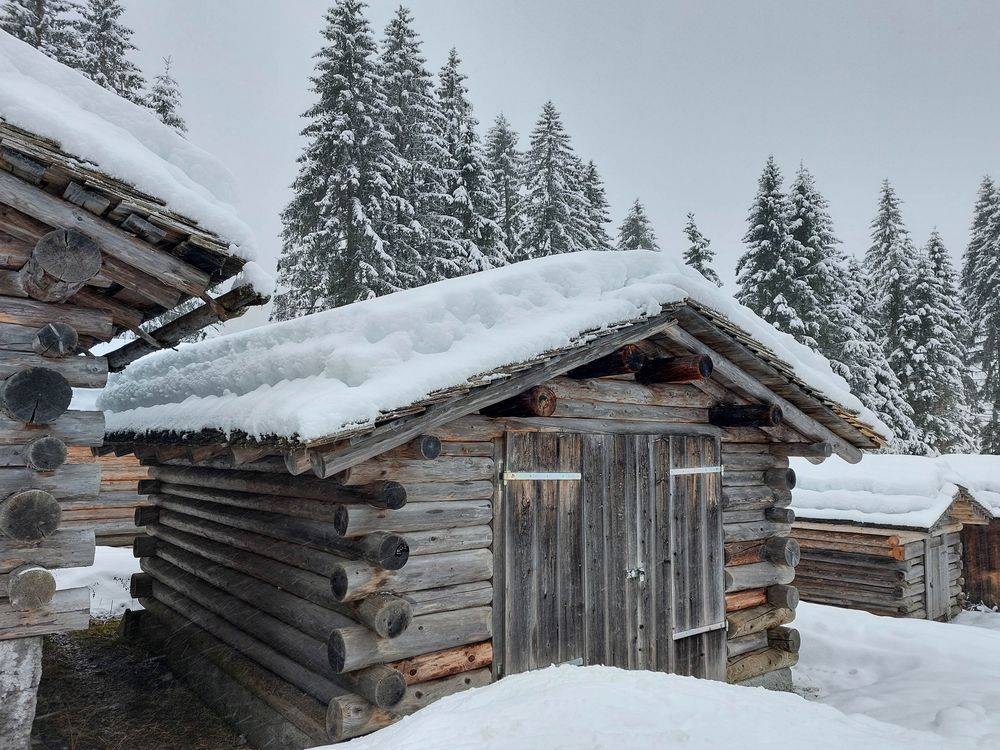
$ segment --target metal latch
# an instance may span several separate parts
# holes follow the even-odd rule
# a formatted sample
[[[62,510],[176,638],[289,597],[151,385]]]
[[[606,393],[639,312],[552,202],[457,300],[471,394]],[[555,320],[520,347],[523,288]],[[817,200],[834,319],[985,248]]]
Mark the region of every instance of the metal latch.
[[[581,472],[504,472],[502,476],[504,482],[511,481],[524,481],[528,480],[545,481],[564,481],[581,480],[582,476]]]
[[[645,582],[646,571],[642,568],[635,568],[631,569],[628,569],[625,576],[626,580],[639,579],[640,584],[641,583]]]
[[[695,467],[683,468],[676,468],[670,469],[670,475],[673,476],[691,475],[708,474],[712,474],[716,473],[721,475],[724,474],[724,465],[718,465],[716,466]]]

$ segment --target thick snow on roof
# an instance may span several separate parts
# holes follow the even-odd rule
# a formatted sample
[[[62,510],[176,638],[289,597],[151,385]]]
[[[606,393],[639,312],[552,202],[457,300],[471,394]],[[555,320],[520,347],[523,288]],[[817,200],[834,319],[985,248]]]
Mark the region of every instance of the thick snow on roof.
[[[909,730],[862,715],[851,716],[795,695],[655,672],[622,670],[609,667],[557,666],[538,671],[508,676],[494,684],[449,696],[378,732],[352,741],[346,747],[357,750],[404,747],[408,750],[450,750],[455,747],[482,750],[599,750],[661,750],[668,747],[689,750],[803,748],[814,750],[842,750],[849,747],[888,750],[927,750],[942,748],[940,736]]]
[[[852,465],[835,456],[816,466],[803,459],[793,459],[791,464],[796,473],[797,485],[793,491],[792,507],[799,519],[848,521],[875,525],[911,527],[926,529],[934,525],[948,509],[960,486],[965,487],[983,505],[1000,515],[1000,456],[948,455],[935,458],[919,456],[880,454],[868,454],[858,464]]]
[[[170,210],[196,222],[234,245],[234,255],[253,261],[257,247],[252,233],[231,205],[235,199],[234,179],[219,161],[162,123],[152,111],[125,100],[6,33],[0,31],[0,119],[59,144],[63,151],[93,164],[100,171],[164,202]]]
[[[781,333],[687,267],[656,251],[584,252],[537,259],[399,293],[150,355],[113,379],[101,400],[110,432],[237,430],[259,437],[277,435],[309,441],[337,434],[350,426],[371,423],[382,413],[414,404],[437,390],[463,385],[470,378],[577,343],[590,332],[658,314],[663,306],[691,298],[727,317],[788,363],[802,380],[849,410],[860,412],[861,419],[888,436],[889,432],[849,391],[847,383],[833,373],[826,359]]]

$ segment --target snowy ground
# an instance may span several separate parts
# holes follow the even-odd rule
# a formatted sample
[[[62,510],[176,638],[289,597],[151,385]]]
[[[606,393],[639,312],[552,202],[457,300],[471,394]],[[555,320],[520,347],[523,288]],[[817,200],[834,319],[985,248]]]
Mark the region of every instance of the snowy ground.
[[[129,595],[129,584],[132,573],[139,572],[139,561],[134,558],[130,548],[122,548],[98,546],[95,552],[95,562],[93,566],[77,568],[69,568],[52,571],[59,589],[65,589],[86,586],[91,589],[91,616],[95,618],[119,617],[126,608],[141,609],[139,603]]]

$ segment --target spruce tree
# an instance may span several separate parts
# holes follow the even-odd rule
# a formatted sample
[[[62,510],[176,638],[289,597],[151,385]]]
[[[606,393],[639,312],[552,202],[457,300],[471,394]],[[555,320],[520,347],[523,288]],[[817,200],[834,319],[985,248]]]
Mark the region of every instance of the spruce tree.
[[[829,311],[845,297],[843,270],[845,259],[838,247],[839,241],[835,235],[827,201],[817,189],[813,175],[801,164],[789,189],[787,201],[788,211],[787,220],[788,242],[787,256],[790,260],[796,288],[801,289],[799,294],[789,293],[789,297],[817,349],[828,357],[836,355],[836,348],[832,343],[838,336]]]
[[[442,115],[440,135],[446,152],[446,161],[443,166],[446,179],[446,201],[443,211],[447,218],[443,225],[443,236],[438,239],[438,249],[431,264],[433,278],[449,278],[505,265],[510,259],[501,228],[495,219],[500,209],[500,203],[477,131],[478,122],[473,115],[472,105],[467,96],[466,78],[460,69],[461,61],[454,47],[439,75],[437,94],[438,108]]]
[[[902,343],[899,329],[904,317],[912,307],[906,296],[912,287],[917,254],[902,219],[900,201],[888,180],[884,180],[882,184],[877,215],[872,223],[872,244],[865,255],[864,266],[873,285],[873,316],[884,339],[884,347],[891,360],[893,351],[899,349]]]
[[[976,354],[982,371],[981,401],[984,407],[986,419],[981,438],[981,448],[984,453],[1000,454],[1000,292],[1000,236],[1000,205],[995,205],[985,229],[985,240],[977,260],[975,275],[977,282],[973,289],[976,306],[972,311],[979,323],[979,341]]]
[[[80,50],[75,64],[83,74],[103,87],[133,102],[142,103],[145,81],[138,67],[128,59],[128,54],[136,49],[131,40],[134,32],[120,21],[125,9],[119,0],[87,0],[81,11],[81,17],[78,23]]]
[[[172,59],[167,56],[164,60],[164,70],[154,78],[148,95],[146,105],[157,114],[162,122],[182,134],[186,133],[187,129],[186,123],[179,112],[181,98],[177,83],[171,74]]]
[[[579,180],[579,162],[570,144],[570,138],[553,103],[547,101],[530,137],[530,146],[524,161],[525,187],[524,216],[525,226],[519,242],[520,254],[519,259],[551,255],[588,249],[589,242],[586,224],[589,213],[587,200]]]
[[[485,145],[487,165],[493,177],[493,184],[499,198],[498,213],[494,218],[502,229],[504,242],[512,259],[520,257],[518,240],[524,228],[522,189],[524,155],[518,149],[518,135],[503,114],[499,114],[485,137]]]
[[[642,249],[647,250],[660,250],[659,246],[651,223],[638,197],[630,207],[619,229],[616,249],[622,251]]]
[[[696,269],[708,280],[721,288],[722,283],[717,273],[710,265],[716,253],[710,248],[710,241],[701,233],[696,224],[694,213],[689,212],[684,230],[685,235],[689,243],[689,247],[684,253],[684,260],[686,264]]]
[[[818,304],[807,281],[809,266],[808,258],[802,255],[803,249],[791,243],[788,222],[788,205],[782,190],[782,177],[772,155],[768,160],[758,182],[758,190],[748,216],[748,229],[743,239],[747,249],[737,263],[738,300],[780,330],[793,335],[799,342],[816,349],[818,329],[813,314],[803,317],[800,311],[815,311]]]
[[[435,254],[434,238],[444,231],[442,210],[446,204],[447,181],[443,169],[449,155],[441,139],[442,119],[434,95],[432,78],[421,51],[422,42],[414,28],[410,11],[401,5],[385,29],[381,58],[383,85],[388,105],[387,129],[400,160],[400,167],[395,170],[397,180],[396,191],[413,209],[413,222],[397,222],[397,230],[391,240],[397,260],[399,281],[402,287],[416,286],[429,281],[427,266]]]
[[[887,359],[878,334],[868,321],[873,302],[870,293],[871,282],[860,263],[852,258],[840,267],[846,295],[842,303],[830,310],[838,334],[833,344],[837,350],[837,356],[830,359],[834,371],[846,379],[853,393],[893,431],[895,436],[888,448],[889,452],[923,455],[931,452],[913,421],[913,410],[902,395],[902,387]]]
[[[580,177],[580,181],[586,204],[586,210],[585,223],[588,242],[587,249],[596,250],[612,250],[612,243],[606,228],[610,221],[610,206],[607,200],[604,184],[592,159],[583,165]]]
[[[0,29],[38,49],[48,56],[62,63],[75,67],[75,56],[79,49],[79,42],[73,20],[67,16],[75,9],[75,5],[67,0],[5,0],[0,12]]]
[[[398,225],[412,221],[412,207],[393,191],[400,161],[387,128],[388,104],[381,87],[373,37],[361,0],[338,0],[326,14],[325,44],[319,52],[311,84],[318,101],[303,114],[309,120],[302,133],[307,142],[298,160],[300,170],[293,184],[293,198],[283,212],[282,253],[278,263],[278,281],[286,289],[275,297],[272,319],[282,320],[381,295],[400,289],[395,259],[385,238],[392,235]]]
[[[967,357],[962,335],[967,323],[950,257],[939,234],[935,229],[921,254],[914,278],[914,286],[909,296],[914,309],[902,322],[907,379],[903,384],[904,395],[914,412],[914,422],[926,442],[938,452],[969,452],[975,450],[975,440],[968,434],[972,419],[971,409],[965,393],[964,375]],[[890,362],[898,372],[899,363]]]

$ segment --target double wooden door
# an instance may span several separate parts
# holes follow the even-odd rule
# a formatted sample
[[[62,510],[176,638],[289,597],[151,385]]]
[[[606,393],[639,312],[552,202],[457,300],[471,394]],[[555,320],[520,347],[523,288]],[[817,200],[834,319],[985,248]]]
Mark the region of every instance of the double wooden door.
[[[709,437],[591,434],[507,433],[503,485],[495,526],[496,580],[494,655],[498,676],[567,662],[663,671],[716,679],[725,679],[726,645],[719,441]]]

